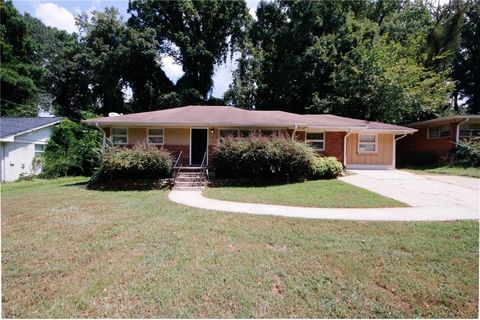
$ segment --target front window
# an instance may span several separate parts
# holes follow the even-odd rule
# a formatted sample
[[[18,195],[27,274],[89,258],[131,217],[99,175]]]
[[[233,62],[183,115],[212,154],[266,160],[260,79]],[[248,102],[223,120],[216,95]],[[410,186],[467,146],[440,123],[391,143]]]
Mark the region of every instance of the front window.
[[[313,149],[318,150],[324,150],[324,143],[325,143],[324,139],[325,133],[323,132],[307,132],[306,135],[306,141]]]
[[[238,130],[225,129],[221,129],[220,132],[220,138],[228,138],[226,137],[234,138],[238,137]]]
[[[42,156],[45,150],[45,146],[47,145],[41,144],[35,144],[35,157],[37,157]]]
[[[127,134],[128,136],[128,130],[125,128],[112,128],[111,136],[111,140],[114,145],[123,145],[127,144],[128,140]]]
[[[162,145],[164,142],[164,130],[162,129],[148,129],[148,142],[149,144]]]
[[[377,135],[369,134],[361,134],[359,135],[358,146],[358,152],[361,153],[373,153],[377,152]]]
[[[459,135],[461,139],[465,139],[480,138],[480,124],[465,124],[460,126]]]
[[[446,138],[450,137],[450,126],[437,126],[439,127],[434,127],[428,128],[428,137],[429,139]]]
[[[269,137],[274,136],[278,136],[278,130],[260,130],[260,135],[262,136]]]

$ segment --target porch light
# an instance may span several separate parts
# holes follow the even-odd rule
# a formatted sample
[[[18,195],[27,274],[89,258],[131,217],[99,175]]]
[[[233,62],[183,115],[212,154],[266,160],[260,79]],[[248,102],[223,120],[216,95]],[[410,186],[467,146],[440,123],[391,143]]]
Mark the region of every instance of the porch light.
[[[211,135],[212,134],[214,133],[214,129],[212,127],[210,130]]]

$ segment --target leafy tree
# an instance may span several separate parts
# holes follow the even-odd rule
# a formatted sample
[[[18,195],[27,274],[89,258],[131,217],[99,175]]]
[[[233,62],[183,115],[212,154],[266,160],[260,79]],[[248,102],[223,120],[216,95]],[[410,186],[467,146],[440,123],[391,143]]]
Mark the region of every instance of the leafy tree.
[[[259,66],[258,62],[260,59],[257,52],[258,52],[248,40],[241,51],[241,55],[237,61],[238,65],[236,70],[233,71],[232,82],[224,95],[224,100],[229,104],[246,109],[254,109],[255,105],[256,91],[257,87],[256,82],[259,70]]]
[[[129,3],[129,11],[132,15],[129,21],[130,25],[140,29],[150,27],[155,29],[159,43],[166,46],[174,58],[182,64],[184,76],[178,80],[177,85],[179,91],[186,89],[196,89],[206,100],[213,84],[212,78],[215,64],[225,60],[228,53],[236,49],[242,38],[244,28],[250,18],[245,1],[195,1],[189,0],[173,1],[134,0]],[[178,51],[171,44],[176,45]]]
[[[88,65],[87,69],[91,71],[91,84],[94,96],[101,101],[99,110],[103,115],[113,111],[118,112],[128,111],[124,103],[123,89],[131,86],[133,97],[130,109],[137,112],[150,110],[156,103],[157,97],[164,93],[172,90],[173,85],[161,68],[157,51],[158,43],[155,39],[156,35],[154,29],[146,28],[140,31],[129,27],[124,23],[119,15],[118,10],[113,8],[106,8],[104,12],[94,11],[91,18],[84,14],[78,16],[77,21],[81,31],[81,43],[84,47],[84,56]]]
[[[74,122],[68,119],[63,119],[60,124],[54,127],[52,135],[47,145],[43,156],[45,161],[43,173],[47,176],[52,177],[66,175],[91,175],[98,164],[100,158],[102,147],[102,134],[100,129],[95,128],[79,123]],[[94,117],[88,113],[83,113],[81,117],[86,118]]]
[[[82,111],[94,111],[95,101],[90,85],[93,72],[89,68],[88,61],[84,51],[84,47],[80,44],[77,35],[46,26],[39,20],[25,13],[24,18],[29,28],[29,32],[32,39],[34,39],[33,44],[35,54],[32,57],[37,65],[42,65],[45,69],[42,79],[42,85],[45,89],[44,96],[47,104],[44,109],[52,107],[52,111],[61,116],[66,116],[72,119],[80,120]]]
[[[32,60],[33,50],[33,46],[30,38],[28,34],[28,28],[23,18],[14,7],[11,1],[0,1],[0,58],[1,62],[0,71],[0,85],[1,89],[0,102],[0,114],[11,116],[36,116],[38,107],[37,108],[36,99],[41,90],[41,85],[40,80],[44,71],[42,67],[35,65]]]
[[[474,0],[469,4],[469,8],[466,12],[466,22],[462,31],[462,42],[453,66],[453,76],[457,83],[458,92],[461,97],[465,97],[468,112],[475,113],[480,113],[480,0]]]
[[[330,91],[324,99],[320,98],[318,93],[314,94],[312,109],[316,111],[389,122],[411,122],[430,117],[442,112],[448,105],[448,94],[453,88],[453,83],[445,80],[447,72],[439,73],[433,70],[429,70],[416,60],[417,53],[415,49],[421,46],[422,40],[413,36],[405,46],[388,40],[387,35],[380,35],[376,24],[369,21],[350,20],[348,24],[350,31],[346,38],[356,45],[343,56],[342,60],[335,66],[329,83]]]
[[[294,1],[281,0],[272,2],[261,2],[257,9],[257,18],[248,33],[253,47],[243,51],[233,78],[234,82],[225,96],[232,103],[242,107],[254,104],[259,109],[280,109],[297,113],[327,112],[345,116],[393,122],[404,122],[428,118],[448,111],[448,102],[453,86],[448,76],[448,62],[443,55],[454,46],[452,41],[444,41],[441,50],[434,53],[428,51],[430,47],[426,35],[432,30],[434,21],[425,3],[405,1]]]

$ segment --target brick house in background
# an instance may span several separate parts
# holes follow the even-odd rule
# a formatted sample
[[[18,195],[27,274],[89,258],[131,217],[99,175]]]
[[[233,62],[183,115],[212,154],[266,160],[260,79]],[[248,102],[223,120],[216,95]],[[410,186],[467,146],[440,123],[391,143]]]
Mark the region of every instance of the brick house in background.
[[[103,128],[105,141],[110,140],[113,144],[127,146],[139,143],[147,143],[171,151],[186,166],[212,165],[213,148],[226,136],[238,136],[247,137],[253,133],[266,136],[280,135],[309,143],[320,155],[333,156],[343,163],[346,168],[395,169],[395,144],[399,138],[416,131],[410,128],[377,122],[373,122],[325,114],[321,115],[303,115],[279,111],[258,111],[246,110],[228,106],[188,106],[177,108],[124,115],[116,115],[86,120],[85,123]]]
[[[417,160],[424,156],[424,161],[437,161],[445,163],[452,161],[453,151],[456,145],[463,140],[470,140],[476,138],[480,138],[480,115],[458,115],[445,117],[419,122],[408,124],[407,126],[419,130],[399,141],[397,145],[397,153],[399,163],[413,163],[415,159]]]

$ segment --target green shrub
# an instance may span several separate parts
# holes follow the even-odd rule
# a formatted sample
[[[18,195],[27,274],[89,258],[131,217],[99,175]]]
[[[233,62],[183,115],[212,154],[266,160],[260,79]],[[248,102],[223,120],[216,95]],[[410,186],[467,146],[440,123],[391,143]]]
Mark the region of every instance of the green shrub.
[[[164,179],[171,176],[172,162],[172,158],[169,152],[143,144],[138,144],[131,148],[113,147],[105,151],[102,157],[101,165],[92,177],[89,184],[92,185],[106,181],[117,180]]]
[[[480,167],[480,141],[476,140],[470,141],[465,141],[458,145],[455,151],[455,164],[468,167]]]
[[[69,175],[91,175],[98,165],[102,148],[102,133],[100,129],[84,125],[84,124],[74,122],[68,119],[63,119],[59,124],[53,128],[52,135],[46,147],[43,155],[44,161],[42,167],[43,171],[42,175],[49,177],[53,177]]]
[[[343,167],[341,163],[334,157],[317,157],[313,159],[310,169],[310,179],[323,179],[327,178],[327,179],[336,177],[342,173]]]
[[[319,157],[311,147],[304,143],[284,138],[278,137],[253,136],[248,138],[225,138],[214,150],[213,157],[216,168],[216,178],[223,179],[246,179],[251,181],[270,180],[297,181],[304,179],[308,177],[313,177],[312,172],[312,165]]]

